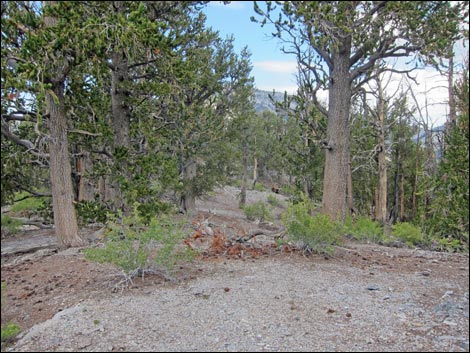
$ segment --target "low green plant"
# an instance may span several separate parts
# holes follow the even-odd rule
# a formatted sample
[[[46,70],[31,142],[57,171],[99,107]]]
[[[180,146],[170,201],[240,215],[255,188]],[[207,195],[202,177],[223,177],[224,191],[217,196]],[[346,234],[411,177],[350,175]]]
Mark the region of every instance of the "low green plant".
[[[16,324],[9,322],[4,325],[1,326],[1,334],[2,352],[3,350],[3,344],[11,342],[21,331],[21,328]],[[2,281],[1,286],[1,307],[4,308],[5,306],[5,301],[6,283]]]
[[[107,218],[107,213],[110,211],[107,207],[98,201],[82,201],[78,203],[77,202],[76,207],[77,215],[81,223],[84,224],[94,223],[96,222],[105,223]]]
[[[271,194],[267,196],[267,201],[271,206],[276,207],[282,207],[282,203],[278,198]]]
[[[403,223],[398,223],[392,226],[392,235],[400,240],[405,242],[408,246],[412,246],[417,245],[423,242],[424,240],[420,227],[419,227],[407,222],[401,222]]]
[[[136,204],[133,215],[125,217],[118,215],[108,221],[105,236],[106,241],[103,247],[86,249],[84,253],[87,259],[101,263],[111,263],[117,266],[123,271],[125,285],[132,284],[132,279],[154,269],[162,272],[167,275],[172,275],[177,264],[181,262],[191,261],[195,252],[182,244],[185,234],[182,229],[182,224],[177,224],[167,217],[153,218],[148,225],[140,215]]]
[[[305,197],[302,201],[288,207],[287,212],[283,215],[282,219],[291,240],[295,242],[306,252],[312,252],[328,254],[332,254],[334,250],[333,245],[339,243],[343,228],[341,223],[331,220],[327,215],[319,214],[312,216],[311,213],[315,206],[308,200]]]
[[[254,189],[254,190],[259,191],[265,191],[266,189],[264,185],[260,183],[256,183]]]
[[[259,201],[250,205],[246,205],[243,209],[246,216],[248,220],[255,221],[253,220],[266,221],[272,221],[273,219],[269,206],[265,203],[261,201]]]
[[[26,192],[22,192],[15,195],[15,199],[20,201],[15,201],[11,207],[11,212],[16,213],[26,213],[28,214],[33,213],[42,207],[44,203],[44,201],[48,199],[47,197],[33,197],[35,196],[28,197],[30,194]]]
[[[382,226],[378,222],[374,221],[367,217],[363,216],[360,216],[353,222],[346,221],[345,223],[347,230],[356,240],[363,241],[368,241],[376,243],[381,243],[384,239],[384,232]]]
[[[19,231],[19,227],[23,224],[22,223],[21,221],[10,217],[10,216],[2,214],[1,217],[1,224],[2,232],[4,232],[7,234],[15,234]]]
[[[438,239],[439,250],[443,251],[450,252],[462,251],[462,247],[461,243],[458,239],[446,238],[440,238],[442,239]]]
[[[21,328],[16,324],[9,322],[1,327],[1,342],[3,343],[7,343],[11,341],[21,332]]]

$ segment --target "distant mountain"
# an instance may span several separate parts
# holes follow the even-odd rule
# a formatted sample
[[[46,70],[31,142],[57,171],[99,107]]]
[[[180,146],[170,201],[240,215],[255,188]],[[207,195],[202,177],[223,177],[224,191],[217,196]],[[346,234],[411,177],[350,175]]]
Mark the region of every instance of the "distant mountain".
[[[254,97],[255,99],[255,109],[257,113],[260,113],[266,110],[270,111],[275,112],[275,107],[269,96],[273,94],[273,92],[266,91],[255,89]],[[274,93],[274,98],[276,102],[280,102],[284,100],[284,93],[278,92]]]

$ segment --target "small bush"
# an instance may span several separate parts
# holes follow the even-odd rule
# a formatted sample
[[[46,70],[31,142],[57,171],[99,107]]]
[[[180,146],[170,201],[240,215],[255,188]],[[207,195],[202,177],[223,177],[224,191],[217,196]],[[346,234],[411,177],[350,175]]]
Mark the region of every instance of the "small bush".
[[[266,190],[265,186],[264,185],[260,183],[256,183],[254,189],[254,190],[258,191],[262,191],[261,192]]]
[[[11,208],[11,212],[16,213],[23,213],[30,214],[34,213],[43,206],[45,200],[50,199],[46,197],[36,197],[32,196],[24,199],[20,201],[15,201]],[[22,192],[15,195],[15,200],[19,200],[31,194],[26,192]]]
[[[17,325],[13,323],[9,322],[4,325],[1,326],[1,334],[2,352],[3,350],[3,344],[11,341],[21,332],[21,328]],[[2,281],[1,286],[1,307],[4,308],[5,302],[6,283]]]
[[[341,224],[332,220],[326,215],[318,214],[311,217],[311,211],[314,207],[312,203],[304,199],[302,202],[289,206],[287,212],[283,215],[282,219],[291,240],[297,243],[305,252],[313,252],[331,254],[334,250],[333,245],[338,243],[343,229]]]
[[[382,242],[384,238],[384,233],[382,227],[378,222],[374,221],[367,217],[361,216],[354,222],[348,226],[350,234],[357,240],[362,241],[368,241],[376,243]]]
[[[122,269],[126,285],[132,283],[132,279],[138,275],[142,275],[156,266],[158,270],[170,276],[176,265],[181,262],[193,260],[194,252],[181,243],[185,236],[181,225],[175,224],[168,218],[161,217],[152,219],[149,225],[145,225],[138,211],[137,205],[132,216],[119,218],[108,222],[106,233],[106,242],[103,248],[92,248],[84,250],[87,259],[101,263],[111,263]]]
[[[248,205],[243,208],[245,214],[248,220],[255,221],[253,220],[266,221],[272,221],[273,219],[270,209],[267,204],[261,201],[259,201],[251,205]]]
[[[1,341],[2,343],[6,343],[11,341],[21,332],[21,328],[16,324],[10,322],[1,327]]]
[[[276,207],[282,207],[282,203],[278,198],[273,195],[268,195],[267,197],[267,201],[271,206]]]
[[[409,246],[417,245],[423,242],[423,235],[421,231],[420,227],[419,227],[407,222],[402,222],[404,223],[399,223],[395,224],[392,228],[392,235],[397,238],[405,242]]]
[[[9,234],[15,234],[18,232],[19,228],[22,224],[21,220],[14,219],[6,215],[1,214],[1,224],[2,232],[4,232],[8,235]]]
[[[82,201],[76,204],[76,209],[79,220],[83,224],[95,223],[96,222],[105,223],[107,218],[107,213],[110,210],[104,205],[98,201]]]

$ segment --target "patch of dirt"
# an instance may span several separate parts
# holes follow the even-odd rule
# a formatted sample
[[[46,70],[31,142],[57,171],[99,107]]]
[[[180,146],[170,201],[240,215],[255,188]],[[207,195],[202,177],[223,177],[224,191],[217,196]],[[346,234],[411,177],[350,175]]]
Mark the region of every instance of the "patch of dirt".
[[[226,293],[233,293],[237,282],[242,284],[246,275],[240,268],[253,269],[258,277],[262,275],[262,270],[254,270],[256,264],[267,270],[266,263],[274,261],[275,266],[297,266],[301,268],[314,266],[312,271],[327,271],[331,287],[344,286],[348,278],[352,289],[356,283],[370,283],[364,294],[382,291],[382,302],[392,301],[394,293],[412,293],[412,299],[394,304],[405,308],[412,303],[414,324],[408,324],[406,334],[421,337],[417,345],[404,345],[404,349],[429,350],[445,349],[468,352],[468,318],[469,262],[468,254],[451,254],[404,248],[393,248],[369,244],[360,244],[347,241],[341,246],[337,247],[334,255],[330,257],[315,255],[306,257],[289,245],[277,246],[275,241],[282,233],[282,228],[277,221],[273,223],[247,222],[241,210],[237,209],[236,188],[226,190],[221,189],[213,196],[197,202],[198,211],[191,220],[193,231],[187,245],[201,250],[202,256],[194,263],[180,269],[179,275],[170,281],[163,276],[151,275],[136,279],[133,286],[120,294],[112,291],[120,274],[116,268],[87,261],[79,248],[59,252],[53,245],[31,253],[3,254],[3,248],[35,237],[29,231],[2,239],[2,256],[1,281],[6,283],[6,294],[2,308],[1,323],[15,322],[25,333],[34,326],[52,318],[59,313],[78,304],[109,300],[146,297],[151,293],[167,288],[183,290],[193,283],[196,287],[199,280],[212,280],[212,276],[243,274],[229,286],[220,284]],[[325,304],[325,318],[332,317],[342,310],[346,321],[351,319],[352,309],[342,309]],[[249,200],[265,200],[267,193],[249,192]],[[40,230],[35,235],[47,239],[53,239],[53,230]],[[234,345],[222,350],[260,349],[257,345],[252,346]],[[213,268],[224,264],[231,269],[218,274]],[[378,349],[377,345],[365,343],[365,349],[387,350],[387,346]],[[197,300],[210,298],[207,294],[198,293],[193,296]],[[335,276],[348,273],[357,273],[358,278]],[[275,306],[282,294],[277,294],[269,305]],[[354,348],[338,345],[337,349],[358,350]],[[167,350],[177,350],[183,346],[176,344]],[[289,270],[283,277],[297,276]],[[282,293],[292,288],[275,288]],[[394,282],[387,283],[385,278],[399,279]],[[293,301],[290,306],[293,313],[297,308]],[[250,290],[257,290],[257,284],[253,283]],[[302,345],[297,350],[310,350]],[[419,317],[423,317],[423,323],[419,324]],[[236,305],[223,302],[224,306]],[[300,321],[299,314],[293,319]]]

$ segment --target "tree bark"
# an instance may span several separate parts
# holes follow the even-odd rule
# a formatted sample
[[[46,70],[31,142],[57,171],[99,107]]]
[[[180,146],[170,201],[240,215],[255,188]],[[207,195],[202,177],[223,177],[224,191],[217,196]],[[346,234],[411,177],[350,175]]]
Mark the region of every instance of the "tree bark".
[[[382,85],[380,81],[378,81],[379,98],[378,99],[378,122],[379,128],[378,155],[378,168],[379,172],[378,191],[378,202],[376,205],[376,220],[382,224],[386,224],[387,220],[387,167],[386,154],[384,121],[385,119],[385,104]]]
[[[244,142],[242,150],[243,149],[242,153],[243,153],[242,159],[243,169],[243,173],[241,187],[240,196],[239,207],[242,208],[245,206],[246,202],[246,188],[247,184],[248,164],[248,158],[247,153],[248,155],[248,149],[246,143],[245,144]]]
[[[50,115],[49,121],[50,139],[49,147],[50,151],[50,176],[54,219],[55,231],[58,240],[59,246],[63,248],[84,246],[86,243],[86,239],[81,237],[78,232],[78,227],[75,209],[73,204],[74,198],[73,188],[71,176],[71,166],[69,158],[69,149],[67,135],[68,130],[64,99],[64,84],[66,76],[70,68],[66,59],[58,57],[51,62],[52,59],[45,60],[53,67],[49,77],[45,78],[52,84],[52,90],[46,90],[45,99],[47,113]],[[50,17],[45,17],[44,22],[46,27],[51,27],[55,25],[57,19]],[[44,2],[44,6],[53,6],[57,2],[51,1],[49,2]]]
[[[114,135],[114,152],[119,151],[122,153],[128,153],[130,146],[130,109],[126,101],[127,91],[123,84],[129,81],[129,75],[127,61],[124,54],[121,50],[113,51],[111,60],[113,68],[111,72],[111,93],[112,119],[111,123]],[[119,183],[114,179],[111,184],[107,184],[108,189],[105,193],[109,194],[116,208],[125,208],[124,198]],[[115,165],[115,169],[118,173],[126,175],[127,171],[127,166],[124,160],[119,165]]]
[[[258,159],[255,155],[254,160],[253,173],[253,177],[252,190],[255,190],[255,186],[258,178]]]
[[[185,188],[185,190],[181,197],[180,202],[180,212],[185,214],[195,209],[196,204],[195,201],[195,196],[192,190],[191,186]],[[197,165],[195,161],[190,161],[185,164],[182,169],[183,179],[186,185],[191,184],[191,180],[195,179],[197,172]]]
[[[327,133],[327,139],[323,193],[322,200],[323,212],[328,215],[333,219],[343,220],[348,214],[347,189],[348,167],[350,148],[350,135],[349,118],[351,94],[351,87],[349,77],[349,59],[351,48],[350,40],[345,42],[336,53],[333,54],[334,67],[331,69],[329,89],[329,103]]]
[[[401,175],[400,192],[400,196],[401,194],[400,201],[400,222],[403,222],[405,219],[405,191],[404,184],[405,178],[404,171],[403,169]]]

